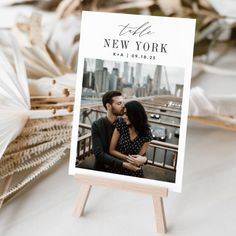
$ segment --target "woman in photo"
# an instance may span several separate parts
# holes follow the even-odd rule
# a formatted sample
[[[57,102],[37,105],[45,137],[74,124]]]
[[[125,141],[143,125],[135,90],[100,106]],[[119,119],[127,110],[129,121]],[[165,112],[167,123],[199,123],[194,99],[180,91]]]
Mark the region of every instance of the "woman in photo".
[[[130,101],[125,104],[124,112],[124,116],[117,119],[114,131],[112,137],[109,150],[110,154],[117,158],[124,161],[123,164],[123,168],[119,170],[114,170],[115,173],[140,177],[143,177],[142,165],[146,163],[148,159],[144,156],[152,138],[152,134],[150,130],[146,113],[141,103],[137,101]]]

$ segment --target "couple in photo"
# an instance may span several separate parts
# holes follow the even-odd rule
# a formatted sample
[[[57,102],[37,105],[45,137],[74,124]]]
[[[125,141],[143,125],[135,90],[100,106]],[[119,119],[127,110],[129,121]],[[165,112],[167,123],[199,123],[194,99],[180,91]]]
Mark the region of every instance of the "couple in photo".
[[[140,177],[143,177],[143,173],[142,166],[147,163],[147,158],[145,155],[147,149],[152,139],[152,134],[148,122],[147,115],[141,103],[137,101],[130,101],[125,104],[121,92],[117,91],[109,91],[103,95],[102,101],[106,111],[106,116],[95,121],[92,125],[92,142],[93,152],[95,156],[95,170]]]

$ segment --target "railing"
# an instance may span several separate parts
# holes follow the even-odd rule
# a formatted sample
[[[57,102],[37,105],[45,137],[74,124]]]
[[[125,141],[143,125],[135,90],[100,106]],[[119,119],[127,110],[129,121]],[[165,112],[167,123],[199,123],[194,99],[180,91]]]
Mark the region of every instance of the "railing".
[[[147,154],[148,160],[148,164],[153,166],[157,166],[162,168],[174,171],[176,171],[176,167],[178,154],[178,145],[171,144],[154,140],[152,140],[148,151]]]
[[[152,139],[149,149],[147,153],[148,163],[148,165],[155,166],[174,171],[176,171],[177,158],[178,154],[178,145],[176,145],[159,141],[153,140]],[[78,138],[77,153],[77,157],[76,166],[78,166],[85,158],[90,156],[92,153],[91,131],[91,126],[86,124],[81,123],[79,126],[81,134],[82,132],[83,134]]]
[[[90,122],[91,125],[93,121],[98,119],[103,116],[106,112],[104,110],[96,109],[98,108],[94,108],[87,110],[82,110],[81,113],[82,118],[81,119],[84,124],[86,121],[87,118],[89,123]],[[171,127],[179,128],[180,126],[179,124],[175,123],[171,123],[163,121],[151,119],[148,119],[148,122],[151,124],[158,124],[165,125]],[[171,117],[179,118],[179,116],[174,116],[172,115]],[[94,115],[95,116],[91,118],[92,115]],[[169,115],[164,114],[167,116]]]
[[[86,124],[80,124],[79,127],[79,135],[77,145],[77,153],[76,166],[77,166],[87,157],[91,155],[92,153],[92,149],[91,132],[91,126]],[[88,131],[87,132],[87,133],[84,132]]]

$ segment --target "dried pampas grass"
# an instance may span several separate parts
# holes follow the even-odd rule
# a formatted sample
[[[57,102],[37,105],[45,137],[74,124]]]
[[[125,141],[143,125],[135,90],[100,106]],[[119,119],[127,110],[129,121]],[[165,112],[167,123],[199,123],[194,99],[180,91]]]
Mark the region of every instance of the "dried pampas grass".
[[[56,71],[57,68],[41,41],[34,41],[37,46],[33,45],[30,53],[31,61],[37,60],[41,62],[38,68],[44,68],[43,61],[49,64],[45,71],[52,72],[53,79],[50,77],[28,79],[25,66],[24,61],[28,62],[24,54],[21,54],[19,46],[13,35],[9,32],[4,32],[4,37],[10,39],[11,43],[5,52],[0,51],[0,66],[1,70],[0,79],[0,110],[1,114],[0,123],[0,186],[3,190],[0,194],[0,207],[6,201],[37,177],[49,169],[61,159],[70,145],[71,129],[75,82],[75,74],[63,74],[60,70]],[[35,72],[45,74],[40,69]],[[20,174],[21,178],[15,177]],[[51,96],[47,95],[50,91]],[[56,78],[55,74],[60,76]]]

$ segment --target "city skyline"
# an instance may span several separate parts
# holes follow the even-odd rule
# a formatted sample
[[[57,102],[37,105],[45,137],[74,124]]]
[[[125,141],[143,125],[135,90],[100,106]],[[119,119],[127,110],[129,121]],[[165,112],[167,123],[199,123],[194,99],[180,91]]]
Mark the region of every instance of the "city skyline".
[[[144,96],[170,94],[174,94],[177,96],[176,92],[176,88],[180,88],[183,87],[184,77],[184,69],[176,67],[169,67],[157,65],[113,61],[109,61],[98,59],[85,59],[84,63],[84,67],[83,88],[85,88],[93,90],[94,96],[99,96],[99,94],[104,92],[108,90],[120,90],[128,96],[138,96],[136,97]]]

